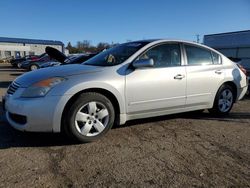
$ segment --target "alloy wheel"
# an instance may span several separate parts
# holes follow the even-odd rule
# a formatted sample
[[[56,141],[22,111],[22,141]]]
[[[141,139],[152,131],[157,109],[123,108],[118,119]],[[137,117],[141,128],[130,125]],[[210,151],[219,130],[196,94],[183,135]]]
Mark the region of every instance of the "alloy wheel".
[[[34,71],[32,70],[37,70],[39,68],[35,65],[31,65],[31,70]]]
[[[93,101],[91,101],[80,108],[76,114],[75,119],[75,126],[78,132],[82,135],[90,137],[99,135],[105,128],[108,125],[109,121],[109,113],[105,105],[99,102]]]
[[[233,94],[231,90],[230,89],[226,89],[222,91],[219,98],[218,105],[220,111],[223,112],[228,112],[226,111],[230,110],[231,107],[233,103]]]

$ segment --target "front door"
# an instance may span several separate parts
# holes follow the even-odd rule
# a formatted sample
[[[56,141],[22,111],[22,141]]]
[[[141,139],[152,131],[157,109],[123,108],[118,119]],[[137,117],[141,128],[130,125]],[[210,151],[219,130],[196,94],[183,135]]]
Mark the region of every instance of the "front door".
[[[154,47],[148,50],[137,59],[145,59],[145,58],[154,60],[154,66],[152,67],[138,68],[126,75],[126,89],[127,111],[129,115],[147,113],[161,111],[172,110],[185,107],[186,95],[186,68],[182,64],[181,52],[179,44],[170,44],[166,43]]]

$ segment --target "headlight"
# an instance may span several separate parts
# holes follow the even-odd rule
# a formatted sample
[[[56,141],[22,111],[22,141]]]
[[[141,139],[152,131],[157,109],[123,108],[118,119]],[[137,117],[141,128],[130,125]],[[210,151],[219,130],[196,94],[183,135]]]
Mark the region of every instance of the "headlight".
[[[66,80],[65,78],[59,77],[53,77],[55,78],[51,78],[44,80],[40,81],[32,85],[26,89],[25,90],[22,94],[21,97],[31,98],[34,97],[42,97],[46,95],[51,89],[52,88],[56,85]]]

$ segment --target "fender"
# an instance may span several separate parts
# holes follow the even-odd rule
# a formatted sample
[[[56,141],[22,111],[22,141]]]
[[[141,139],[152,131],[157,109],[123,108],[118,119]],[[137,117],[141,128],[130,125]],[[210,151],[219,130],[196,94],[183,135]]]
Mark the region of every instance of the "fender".
[[[73,85],[75,84],[71,85],[74,87],[72,87],[65,91],[65,92],[62,96],[56,108],[53,121],[53,132],[60,132],[61,126],[61,120],[63,112],[64,109],[68,101],[76,94],[85,90],[92,89],[101,89],[106,90],[112,93],[116,98],[119,104],[120,110],[120,114],[125,114],[126,112],[124,96],[122,96],[122,92],[120,92],[119,92],[117,88],[116,88],[112,85],[107,83],[99,82],[93,81],[95,82],[83,82]],[[124,94],[124,87],[118,89],[122,90]]]

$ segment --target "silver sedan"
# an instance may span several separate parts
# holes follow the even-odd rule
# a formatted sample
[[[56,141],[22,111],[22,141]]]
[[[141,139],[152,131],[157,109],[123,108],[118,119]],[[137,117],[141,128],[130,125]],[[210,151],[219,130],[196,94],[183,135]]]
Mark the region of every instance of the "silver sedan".
[[[70,65],[47,68],[27,73],[19,77],[10,85],[4,98],[7,120],[14,128],[24,131],[47,132],[66,132],[70,137],[82,142],[94,141],[104,135],[115,124],[123,124],[129,120],[170,114],[190,111],[207,109],[217,115],[224,115],[229,113],[235,102],[243,97],[247,90],[247,80],[243,70],[219,52],[206,46],[190,42],[173,40],[145,40],[121,44],[101,53],[82,64]]]

